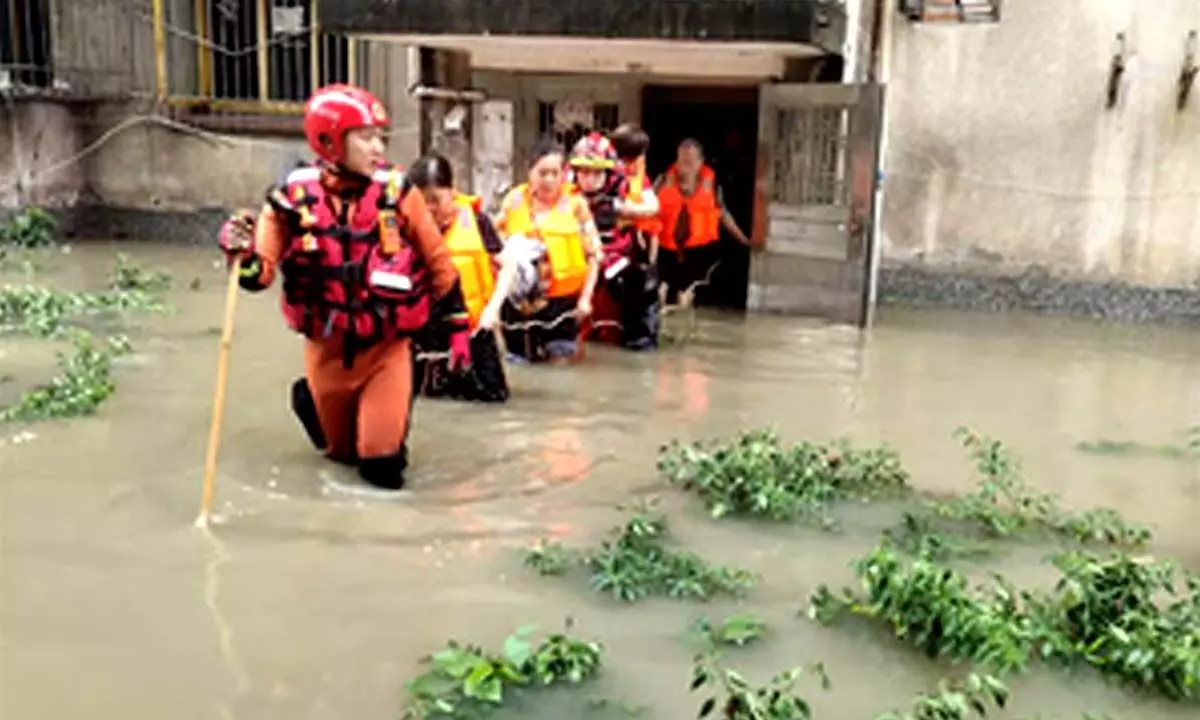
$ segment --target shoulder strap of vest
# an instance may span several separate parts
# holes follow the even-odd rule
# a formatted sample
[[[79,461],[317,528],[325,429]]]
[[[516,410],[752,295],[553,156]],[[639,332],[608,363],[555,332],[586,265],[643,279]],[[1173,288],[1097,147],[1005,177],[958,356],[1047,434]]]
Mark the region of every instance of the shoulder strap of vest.
[[[276,210],[282,213],[292,214],[297,212],[303,207],[311,206],[317,199],[315,192],[319,188],[320,172],[319,168],[307,164],[291,171],[287,176],[283,184],[269,189],[267,196],[267,202]]]
[[[398,166],[389,166],[375,171],[372,176],[372,181],[379,186],[381,191],[379,196],[378,205],[380,209],[396,210],[404,198],[411,189],[411,183],[406,173]]]

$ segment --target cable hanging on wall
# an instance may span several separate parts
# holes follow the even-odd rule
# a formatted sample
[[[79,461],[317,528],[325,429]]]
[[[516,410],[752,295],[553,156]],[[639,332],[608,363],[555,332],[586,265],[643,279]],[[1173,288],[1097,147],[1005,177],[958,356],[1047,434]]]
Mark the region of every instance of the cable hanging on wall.
[[[1126,68],[1126,34],[1122,32],[1115,35],[1114,50],[1110,63],[1107,85],[1106,104],[1106,109],[1113,109],[1119,100],[1121,81]]]
[[[1182,112],[1187,106],[1191,90],[1200,67],[1196,62],[1197,40],[1197,31],[1193,30],[1188,33],[1185,42],[1185,51],[1183,64],[1178,81],[1177,102],[1177,109]]]

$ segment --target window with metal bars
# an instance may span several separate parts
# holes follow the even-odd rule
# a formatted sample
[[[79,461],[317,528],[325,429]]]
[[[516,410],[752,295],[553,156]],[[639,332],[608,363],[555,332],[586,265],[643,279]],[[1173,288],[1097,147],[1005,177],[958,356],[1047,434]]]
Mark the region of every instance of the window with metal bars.
[[[319,86],[336,82],[352,82],[350,48],[346,37],[313,31],[316,3],[311,0],[207,0],[207,15],[198,39],[208,46],[206,65],[201,67],[200,94],[216,99],[259,100],[302,102]],[[259,20],[266,22],[266,47],[260,47]],[[265,94],[261,85],[265,78],[267,86]]]
[[[612,103],[600,103],[590,104],[590,117],[583,118],[564,127],[558,120],[558,104],[554,102],[539,101],[538,106],[538,136],[549,136],[554,138],[568,150],[581,138],[589,132],[594,131],[607,132],[617,127],[619,123],[619,105]]]
[[[15,85],[44,88],[53,85],[53,75],[50,26],[49,0],[0,0],[0,89]]]

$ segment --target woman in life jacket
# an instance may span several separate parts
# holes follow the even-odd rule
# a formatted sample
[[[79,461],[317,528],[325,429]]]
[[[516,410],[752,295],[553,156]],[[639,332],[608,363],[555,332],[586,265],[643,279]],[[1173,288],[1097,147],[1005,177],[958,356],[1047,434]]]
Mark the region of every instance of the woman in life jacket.
[[[578,320],[591,316],[593,297],[598,279],[600,246],[595,223],[585,200],[580,194],[571,191],[566,180],[566,159],[563,147],[549,138],[536,143],[531,154],[528,182],[512,189],[502,202],[495,224],[506,245],[505,254],[514,264],[514,282],[501,311],[505,343],[511,360],[536,362],[574,357],[578,349]]]
[[[362,88],[338,84],[319,89],[306,104],[303,122],[307,142],[319,160],[291,172],[282,185],[271,189],[257,219],[247,214],[229,219],[221,229],[219,245],[230,262],[239,264],[243,289],[261,292],[282,274],[282,308],[287,326],[304,337],[305,375],[292,385],[292,408],[313,444],[330,459],[356,466],[362,479],[380,488],[399,489],[403,486],[413,393],[412,336],[433,318],[453,328],[450,340],[451,367],[458,369],[470,366],[468,317],[453,260],[420,192],[412,192],[403,171],[383,161],[388,114],[378,99]]]
[[[471,331],[471,367],[463,372],[452,372],[448,361],[449,341],[457,328],[434,321],[414,339],[414,379],[418,394],[428,397],[443,397],[488,402],[503,402],[510,396],[496,333],[500,324],[501,307],[513,283],[515,269],[503,252],[504,246],[491,220],[483,211],[479,198],[458,192],[455,186],[452,166],[448,159],[438,154],[429,154],[419,159],[410,169],[409,179],[414,188],[422,192],[443,234],[458,273]]]

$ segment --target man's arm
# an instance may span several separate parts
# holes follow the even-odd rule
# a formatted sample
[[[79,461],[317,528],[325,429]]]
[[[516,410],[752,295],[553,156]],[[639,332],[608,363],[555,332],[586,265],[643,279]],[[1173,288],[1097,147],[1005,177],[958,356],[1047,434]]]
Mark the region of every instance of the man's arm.
[[[739,242],[750,248],[752,245],[751,241],[738,225],[736,221],[725,205],[722,188],[719,185],[716,189],[716,195],[717,203],[721,213],[721,225]]]

